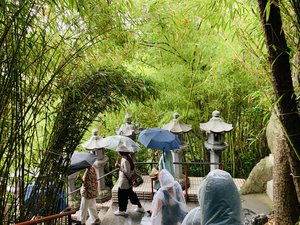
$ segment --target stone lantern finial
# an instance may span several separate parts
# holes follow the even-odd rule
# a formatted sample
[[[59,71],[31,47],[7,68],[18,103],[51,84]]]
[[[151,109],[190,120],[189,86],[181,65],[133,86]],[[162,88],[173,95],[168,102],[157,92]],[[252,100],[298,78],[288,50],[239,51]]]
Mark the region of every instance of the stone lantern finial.
[[[132,121],[131,120],[131,116],[127,111],[124,118],[125,123],[131,123]]]
[[[92,132],[93,137],[94,136],[98,136],[98,129],[93,129]]]
[[[179,113],[175,112],[174,114],[173,112],[173,120],[177,120],[179,117],[180,116]]]

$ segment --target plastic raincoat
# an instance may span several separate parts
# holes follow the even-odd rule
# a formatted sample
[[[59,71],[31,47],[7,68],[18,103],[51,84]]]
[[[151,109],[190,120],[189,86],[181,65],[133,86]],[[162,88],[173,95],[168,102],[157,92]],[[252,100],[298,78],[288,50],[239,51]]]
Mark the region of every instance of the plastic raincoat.
[[[180,185],[166,169],[162,169],[159,174],[159,179],[161,188],[157,191],[154,197],[152,204],[152,208],[151,225],[174,225],[181,224],[184,218],[187,214],[188,210],[183,194],[182,189]]]
[[[159,170],[164,169],[168,170],[174,178],[175,172],[174,174],[173,159],[171,151],[164,151],[161,157],[160,158],[160,159],[158,164]]]
[[[173,164],[173,159],[171,151],[165,151],[167,152],[163,152],[158,163],[158,168],[159,170],[164,169],[168,170],[173,177],[175,177],[175,174]],[[160,187],[160,185],[159,181],[155,181],[154,185],[154,189],[158,190]]]
[[[239,193],[235,184],[231,176],[228,172],[221,170],[216,169],[210,172],[204,180],[203,180],[198,192],[199,207],[195,208],[188,213],[183,222],[182,225],[243,225],[241,214],[241,203]]]

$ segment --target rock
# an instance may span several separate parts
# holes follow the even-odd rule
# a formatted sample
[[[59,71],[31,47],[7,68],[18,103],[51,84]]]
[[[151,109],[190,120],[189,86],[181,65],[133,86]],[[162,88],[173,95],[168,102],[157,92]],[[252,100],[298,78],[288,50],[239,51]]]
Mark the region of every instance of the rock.
[[[273,155],[277,148],[282,146],[282,132],[279,121],[275,113],[272,113],[270,120],[266,129],[266,133],[268,145],[270,150],[271,154],[260,161],[252,170],[248,178],[245,183],[241,188],[240,192],[241,194],[260,193],[266,192],[267,182],[272,180],[273,168]],[[272,196],[273,189],[270,187],[268,191],[268,195],[272,200]],[[269,186],[273,183],[269,182]]]
[[[262,193],[266,191],[266,185],[269,180],[272,180],[273,170],[273,158],[271,154],[268,156],[261,160],[260,161],[252,170],[249,176],[244,184],[240,189],[240,193],[244,195],[245,194]]]
[[[279,120],[276,115],[275,113],[272,113],[268,124],[266,130],[266,135],[269,149],[273,155],[276,148],[278,145],[278,138],[282,138],[282,129],[281,129]]]

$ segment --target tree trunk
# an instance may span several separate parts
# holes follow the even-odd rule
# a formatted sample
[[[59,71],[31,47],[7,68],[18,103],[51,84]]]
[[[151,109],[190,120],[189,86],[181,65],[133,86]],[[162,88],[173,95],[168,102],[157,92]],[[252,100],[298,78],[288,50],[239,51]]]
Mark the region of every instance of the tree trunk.
[[[269,62],[271,66],[271,75],[272,83],[275,95],[275,102],[278,109],[278,116],[282,125],[291,150],[286,152],[282,149],[277,157],[287,157],[290,167],[289,175],[287,171],[282,173],[280,166],[277,167],[278,171],[274,170],[274,177],[276,177],[283,182],[287,178],[282,176],[289,176],[290,181],[294,184],[292,188],[296,191],[292,191],[288,194],[296,193],[298,201],[294,208],[288,209],[282,205],[275,205],[275,216],[276,224],[290,224],[288,223],[282,223],[280,216],[276,211],[276,209],[288,210],[288,214],[290,214],[293,219],[292,225],[297,221],[297,217],[299,214],[300,190],[300,162],[299,158],[300,146],[300,118],[297,111],[296,98],[294,91],[289,59],[289,50],[286,41],[284,32],[282,27],[282,23],[280,13],[280,9],[275,5],[276,1],[270,4],[269,8],[266,8],[268,0],[258,0],[258,2],[260,13],[261,23],[263,27],[269,56]],[[284,196],[283,193],[273,193],[277,196]],[[268,21],[266,18],[266,14],[268,14]],[[287,189],[292,187],[286,186]],[[277,204],[283,203],[279,201]]]
[[[289,150],[288,142],[286,141],[285,136],[281,128],[280,122],[274,112],[271,117],[270,122],[274,124],[272,128],[273,130],[274,139],[273,141],[277,144],[274,144],[273,149],[274,162],[273,169],[273,200],[275,207],[275,221],[281,221],[276,224],[294,224],[294,221],[297,219],[293,213],[291,213],[297,205],[298,199],[297,201],[294,185],[292,179],[290,179],[290,168],[288,158],[283,152]]]

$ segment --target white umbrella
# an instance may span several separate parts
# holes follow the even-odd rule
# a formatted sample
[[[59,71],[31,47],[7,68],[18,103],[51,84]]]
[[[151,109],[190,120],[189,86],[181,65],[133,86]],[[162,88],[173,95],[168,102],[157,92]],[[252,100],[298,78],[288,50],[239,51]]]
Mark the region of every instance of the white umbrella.
[[[139,144],[138,144],[130,138],[125,136],[119,135],[112,135],[114,136],[109,136],[100,140],[99,143],[101,147],[102,148],[114,150],[116,150],[118,146],[123,145],[127,147],[130,152],[136,152],[140,150],[140,148]]]

